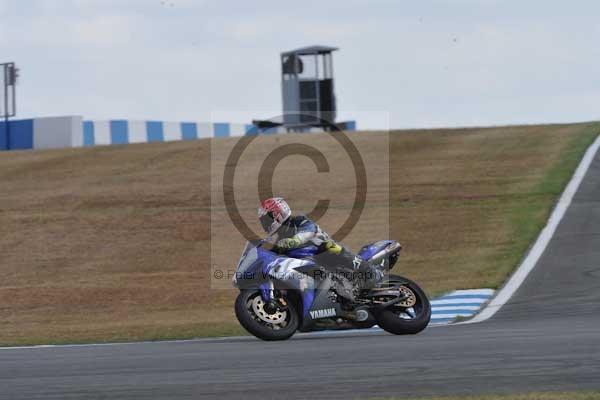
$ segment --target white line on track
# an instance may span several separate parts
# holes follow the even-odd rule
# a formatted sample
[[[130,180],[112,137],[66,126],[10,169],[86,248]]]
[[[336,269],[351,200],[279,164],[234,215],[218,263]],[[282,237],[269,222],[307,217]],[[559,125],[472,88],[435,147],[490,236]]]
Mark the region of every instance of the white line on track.
[[[102,347],[117,346],[143,345],[148,344],[160,345],[165,344],[177,344],[196,343],[213,342],[217,343],[221,342],[242,341],[261,341],[253,336],[216,337],[175,340],[153,341],[124,342],[104,343],[74,344],[50,345],[12,346],[10,347],[0,347],[0,351],[21,350],[38,350],[60,348]],[[372,328],[364,329],[335,330],[310,332],[306,333],[297,333],[290,339],[317,336],[330,336],[328,335],[338,336],[380,334],[386,332],[377,326]],[[452,326],[452,324],[437,324],[433,319],[426,329]]]

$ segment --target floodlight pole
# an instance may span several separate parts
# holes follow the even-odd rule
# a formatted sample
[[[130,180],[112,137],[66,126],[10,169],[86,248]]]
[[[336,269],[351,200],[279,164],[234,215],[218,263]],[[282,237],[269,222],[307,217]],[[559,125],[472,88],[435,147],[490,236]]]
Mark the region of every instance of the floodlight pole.
[[[4,78],[3,76],[4,92],[4,106],[3,106],[5,134],[5,148],[8,152],[9,148],[9,127],[8,104],[8,75],[7,71],[8,71],[7,65],[4,65],[3,68]]]
[[[9,143],[10,131],[8,107],[8,97],[7,72],[7,68],[4,68],[5,77],[4,78],[5,87],[4,88],[4,106],[5,140],[5,148],[8,152],[9,148]]]
[[[4,88],[4,106],[2,108],[5,126],[5,146],[6,150],[9,150],[10,139],[9,141],[10,133],[9,117],[16,115],[16,93],[15,88],[18,76],[18,70],[13,62],[6,63],[0,64],[3,70],[4,76],[3,82]],[[10,102],[9,106],[9,91],[11,91]]]
[[[9,118],[6,114],[4,119],[5,127],[5,147],[8,152],[9,149],[9,137],[10,133]]]

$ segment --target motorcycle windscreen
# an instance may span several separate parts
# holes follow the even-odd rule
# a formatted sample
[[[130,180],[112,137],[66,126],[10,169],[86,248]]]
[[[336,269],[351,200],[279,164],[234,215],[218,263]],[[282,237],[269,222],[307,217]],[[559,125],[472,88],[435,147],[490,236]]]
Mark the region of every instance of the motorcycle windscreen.
[[[245,247],[239,260],[236,270],[238,273],[243,274],[248,271],[248,270],[256,261],[258,257],[257,247],[253,245],[249,242],[247,242]]]

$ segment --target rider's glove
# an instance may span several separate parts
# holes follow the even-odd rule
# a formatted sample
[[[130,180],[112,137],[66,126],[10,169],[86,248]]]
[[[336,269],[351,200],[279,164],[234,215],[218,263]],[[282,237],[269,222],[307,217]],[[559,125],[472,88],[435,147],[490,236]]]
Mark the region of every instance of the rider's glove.
[[[326,242],[325,241],[324,246],[326,251],[332,254],[336,254],[337,255],[341,253],[343,249],[341,246],[332,240],[330,240]]]

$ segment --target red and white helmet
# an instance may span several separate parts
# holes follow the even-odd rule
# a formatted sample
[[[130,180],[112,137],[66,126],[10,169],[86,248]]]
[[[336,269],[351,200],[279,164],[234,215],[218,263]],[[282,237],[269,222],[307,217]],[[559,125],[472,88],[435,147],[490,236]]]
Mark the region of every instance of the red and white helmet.
[[[291,210],[285,199],[278,197],[274,198],[270,198],[262,201],[258,210],[258,214],[261,225],[268,235],[273,235],[291,215]]]

